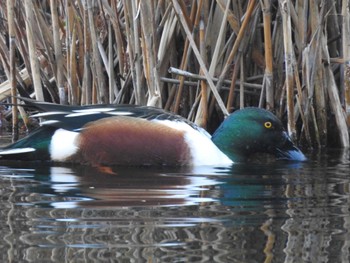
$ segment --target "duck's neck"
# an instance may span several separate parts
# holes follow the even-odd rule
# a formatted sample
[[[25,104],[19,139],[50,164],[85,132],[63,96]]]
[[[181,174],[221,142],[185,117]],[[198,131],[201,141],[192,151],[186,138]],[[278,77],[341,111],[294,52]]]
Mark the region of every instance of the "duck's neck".
[[[234,162],[241,162],[246,160],[246,157],[240,152],[239,147],[234,147],[238,145],[236,145],[230,140],[229,136],[226,136],[219,133],[215,133],[212,138],[213,143],[218,147],[220,151],[221,151],[229,158]]]

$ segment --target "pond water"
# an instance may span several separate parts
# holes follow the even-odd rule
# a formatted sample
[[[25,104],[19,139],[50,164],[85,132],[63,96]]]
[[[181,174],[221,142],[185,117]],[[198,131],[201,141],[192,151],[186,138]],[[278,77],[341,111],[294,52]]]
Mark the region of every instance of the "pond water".
[[[303,163],[291,163],[277,162],[266,164],[234,165],[230,167],[202,167],[194,169],[146,168],[127,168],[97,169],[89,167],[63,167],[38,164],[4,163],[0,165],[0,232],[0,262],[299,262],[350,262],[350,181],[349,150],[331,150],[321,153],[308,155],[310,161]]]

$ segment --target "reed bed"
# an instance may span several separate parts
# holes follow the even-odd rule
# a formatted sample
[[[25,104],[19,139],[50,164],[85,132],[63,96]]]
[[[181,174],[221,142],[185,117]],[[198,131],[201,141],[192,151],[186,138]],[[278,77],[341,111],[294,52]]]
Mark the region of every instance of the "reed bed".
[[[49,0],[9,0],[1,2],[0,11],[0,100],[5,101],[12,95],[28,96],[57,103],[79,105],[105,103],[152,105],[180,114],[206,128],[212,129],[218,121],[236,109],[249,106],[260,106],[272,111],[285,121],[290,135],[297,141],[311,147],[336,146],[349,147],[350,105],[350,21],[349,0],[326,1],[250,0],[183,1],[179,0],[144,1],[132,0]],[[18,117],[17,109],[13,107],[12,114],[14,133]],[[12,96],[12,103],[16,104],[16,98]]]

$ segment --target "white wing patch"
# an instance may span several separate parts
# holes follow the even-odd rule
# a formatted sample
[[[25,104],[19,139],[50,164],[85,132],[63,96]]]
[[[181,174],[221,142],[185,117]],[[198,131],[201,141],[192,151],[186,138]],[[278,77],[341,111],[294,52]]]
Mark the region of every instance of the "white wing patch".
[[[134,115],[134,113],[127,111],[110,111],[112,112],[107,112],[107,114],[112,115],[121,116],[125,116]]]
[[[107,112],[115,110],[115,108],[88,108],[86,109],[81,109],[73,110],[73,112],[80,113],[94,113]]]
[[[184,122],[178,121],[176,122],[168,120],[152,120],[163,124],[174,129],[186,132],[185,133],[185,140],[189,146],[193,160],[193,166],[210,165],[228,165],[233,163],[225,154],[218,149],[216,145],[212,142],[209,134],[205,130],[201,131],[193,129],[192,127]]]
[[[55,115],[64,115],[69,113],[67,112],[54,111],[50,112],[46,112],[38,113],[31,115],[31,117],[43,117]]]
[[[64,117],[75,117],[84,116],[93,115],[99,113],[103,113],[114,116],[124,116],[133,115],[133,113],[132,112],[122,111],[102,111],[96,110],[98,111],[79,111],[75,113],[68,114]]]
[[[46,125],[50,125],[61,122],[57,120],[46,120],[48,121],[44,121],[40,122],[41,127],[42,126]]]
[[[6,155],[17,154],[33,152],[35,151],[35,149],[30,147],[26,147],[28,148],[24,148],[8,149],[0,151],[0,155]]]
[[[73,155],[78,151],[77,142],[77,138],[79,134],[79,133],[62,129],[57,129],[52,137],[51,143],[49,149],[50,154],[53,161],[57,161],[61,162],[66,160]]]
[[[77,117],[84,116],[93,115],[100,112],[93,111],[95,112],[92,111],[89,111],[87,112],[80,112],[68,114],[64,117],[66,117],[70,118],[71,117]]]

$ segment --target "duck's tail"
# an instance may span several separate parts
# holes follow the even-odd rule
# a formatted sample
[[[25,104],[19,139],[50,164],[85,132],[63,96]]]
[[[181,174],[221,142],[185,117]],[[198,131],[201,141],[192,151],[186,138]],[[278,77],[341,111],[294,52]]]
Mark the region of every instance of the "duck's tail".
[[[45,126],[41,126],[32,133],[30,135],[23,138],[18,141],[7,146],[1,149],[0,150],[0,160],[8,160],[29,161],[40,160],[44,161],[46,160],[50,160],[49,145],[50,147],[51,138],[57,128]]]

